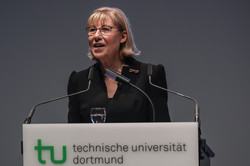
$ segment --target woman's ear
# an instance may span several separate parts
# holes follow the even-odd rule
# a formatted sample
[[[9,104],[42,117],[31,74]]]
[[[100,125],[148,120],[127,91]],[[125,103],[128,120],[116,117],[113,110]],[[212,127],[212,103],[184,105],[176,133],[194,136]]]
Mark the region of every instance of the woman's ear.
[[[127,40],[127,32],[125,31],[123,31],[121,35],[122,39],[121,37],[120,43],[125,43]]]

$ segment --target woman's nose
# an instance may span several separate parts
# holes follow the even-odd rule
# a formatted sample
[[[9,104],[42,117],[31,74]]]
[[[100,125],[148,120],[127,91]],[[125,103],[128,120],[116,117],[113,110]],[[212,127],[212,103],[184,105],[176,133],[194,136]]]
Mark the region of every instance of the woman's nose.
[[[94,37],[95,41],[98,41],[102,39],[102,37],[101,33],[99,29],[97,29],[96,34],[95,32]]]
[[[98,28],[95,33],[94,36],[100,36],[101,34],[101,32],[99,28]]]

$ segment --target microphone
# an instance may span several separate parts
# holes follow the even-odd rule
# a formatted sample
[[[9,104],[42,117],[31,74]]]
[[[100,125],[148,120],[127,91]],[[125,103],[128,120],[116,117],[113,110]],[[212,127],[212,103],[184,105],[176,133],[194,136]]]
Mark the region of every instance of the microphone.
[[[146,97],[150,103],[152,108],[152,121],[155,122],[155,109],[152,101],[146,93],[138,87],[130,82],[132,80],[116,72],[109,68],[107,68],[105,73],[105,77],[106,76],[118,82],[128,84],[133,87],[139,91],[145,96],[146,96]]]
[[[131,79],[128,78],[116,72],[109,68],[107,68],[106,71],[105,76],[106,76],[118,82],[128,84],[130,83]]]
[[[206,143],[206,139],[202,139],[201,136],[201,132],[199,114],[199,109],[197,100],[189,96],[173,91],[159,86],[152,83],[151,80],[152,72],[153,74],[152,64],[148,64],[148,70],[147,70],[149,78],[149,83],[153,86],[160,89],[171,93],[188,99],[193,101],[195,104],[195,122],[199,123],[198,124],[199,140],[199,152],[200,160],[204,152],[209,158],[211,158],[215,156],[215,154]]]
[[[79,94],[84,93],[88,91],[90,87],[92,79],[93,79],[93,69],[94,67],[92,66],[89,71],[88,76],[88,87],[84,90],[74,93],[60,97],[52,99],[45,101],[44,101],[33,106],[27,117],[24,122],[24,124],[30,124],[31,122],[31,120],[35,112],[35,110],[38,106],[52,102],[63,99],[69,97],[74,96]]]
[[[189,96],[173,91],[159,86],[152,83],[151,81],[151,77],[153,73],[152,64],[149,63],[148,66],[148,70],[147,70],[149,78],[149,81],[150,85],[151,85],[159,89],[169,92],[178,96],[180,96],[188,99],[193,101],[195,104],[195,122],[198,122],[199,124],[199,109],[197,100]]]

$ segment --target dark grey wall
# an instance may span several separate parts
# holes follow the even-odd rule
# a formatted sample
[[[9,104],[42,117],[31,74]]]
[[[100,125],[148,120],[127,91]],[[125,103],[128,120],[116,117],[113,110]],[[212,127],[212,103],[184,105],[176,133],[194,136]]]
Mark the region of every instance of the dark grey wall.
[[[20,142],[22,138],[22,123],[33,105],[44,100],[66,94],[66,89],[68,77],[72,70],[81,70],[93,63],[87,58],[87,37],[83,27],[91,11],[102,6],[113,6],[121,8],[126,13],[130,20],[138,48],[143,52],[138,59],[142,61],[156,64],[161,63],[166,67],[169,88],[197,98],[200,106],[202,125],[202,135],[216,154],[216,158],[212,159],[212,166],[218,166],[225,165],[229,166],[242,165],[249,163],[250,136],[248,119],[250,115],[250,87],[250,53],[250,18],[249,1],[237,0],[223,0],[202,1],[198,0],[180,1],[172,0],[153,1],[135,0],[130,1],[68,0],[21,0],[2,0],[0,4],[0,40],[1,102],[0,106],[1,128],[1,135],[0,140],[1,146],[0,165],[11,166],[22,165],[22,157],[20,153]],[[67,110],[67,100],[50,104],[38,108],[33,119],[33,123],[66,122]],[[193,121],[193,103],[177,97],[170,95],[169,103],[172,119],[176,121]]]

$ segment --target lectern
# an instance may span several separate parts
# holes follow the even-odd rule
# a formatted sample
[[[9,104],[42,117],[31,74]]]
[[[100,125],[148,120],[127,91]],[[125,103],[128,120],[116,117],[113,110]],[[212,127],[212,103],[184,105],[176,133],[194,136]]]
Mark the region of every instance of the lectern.
[[[199,166],[199,145],[198,122],[180,122],[176,123],[172,122],[173,123],[113,123],[91,124],[23,124],[23,158],[24,166],[90,166],[96,166],[100,165],[111,166],[151,166],[155,165],[160,166]]]

